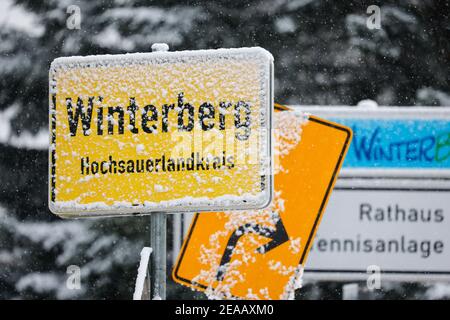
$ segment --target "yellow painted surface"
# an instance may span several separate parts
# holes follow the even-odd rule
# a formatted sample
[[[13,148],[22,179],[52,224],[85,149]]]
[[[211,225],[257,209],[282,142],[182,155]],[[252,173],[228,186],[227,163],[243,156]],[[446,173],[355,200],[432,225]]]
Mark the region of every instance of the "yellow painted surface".
[[[68,211],[80,212],[96,210],[106,211],[137,207],[142,211],[152,211],[157,206],[162,207],[197,199],[213,200],[232,195],[240,201],[248,196],[258,197],[262,191],[260,148],[261,113],[270,101],[261,99],[261,90],[269,90],[270,80],[261,79],[261,71],[268,72],[270,60],[263,63],[258,59],[241,58],[189,62],[143,63],[130,63],[123,65],[93,64],[89,66],[71,66],[55,67],[51,73],[54,83],[55,96],[50,95],[51,107],[55,108],[56,125],[54,195],[54,212],[66,207]],[[164,158],[190,158],[193,152],[196,158],[197,152],[200,156],[211,157],[210,170],[163,170],[159,168],[158,172],[109,173],[110,155],[114,161],[142,160],[146,167],[148,159]],[[75,137],[70,133],[67,99],[71,99],[74,107],[80,97],[87,108],[89,97],[93,97],[92,119],[89,134],[84,136],[80,119]],[[235,128],[233,106],[243,100],[251,106],[250,138],[244,142],[236,138],[236,133],[243,132],[242,128]],[[194,129],[189,132],[178,131],[178,97],[182,93],[184,102],[194,106]],[[142,128],[142,109],[150,104],[157,108],[158,120],[148,122],[147,126],[156,125],[157,132],[147,133]],[[124,111],[124,134],[118,134],[118,113],[114,114],[113,134],[108,134],[108,107],[121,106]],[[203,131],[198,115],[200,105],[206,102],[212,104],[215,109],[214,118],[205,120],[206,124],[214,125],[213,130]],[[87,174],[81,170],[82,158],[89,158],[89,163],[108,161],[101,168],[107,173]],[[138,108],[135,119],[137,134],[129,130],[130,120],[127,108],[130,104],[130,98],[134,98]],[[221,163],[221,169],[212,169],[213,157],[233,157],[235,166],[231,168]],[[226,130],[219,130],[219,105],[223,101],[234,105],[224,112]],[[175,104],[175,110],[169,110],[167,120],[168,132],[162,132],[162,109],[164,104]],[[99,135],[97,129],[98,107],[103,107],[103,134]],[[188,111],[184,111],[184,124],[188,124]]]

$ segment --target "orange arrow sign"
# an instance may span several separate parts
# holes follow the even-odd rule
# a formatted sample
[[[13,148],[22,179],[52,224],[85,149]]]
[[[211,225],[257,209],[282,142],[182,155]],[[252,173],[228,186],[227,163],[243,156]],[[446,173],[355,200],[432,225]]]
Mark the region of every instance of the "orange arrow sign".
[[[352,134],[349,128],[311,116],[307,117],[292,111],[275,112],[276,128],[274,133],[275,141],[276,167],[278,159],[278,171],[275,176],[275,196],[270,207],[263,210],[196,214],[173,271],[173,277],[176,282],[204,291],[211,298],[284,299],[290,298],[296,288],[313,239],[349,145]]]
[[[261,254],[265,254],[271,250],[281,245],[289,240],[288,234],[287,234],[281,218],[278,218],[274,229],[272,229],[255,224],[248,223],[242,226],[235,230],[229,239],[225,248],[225,251],[221,259],[216,278],[218,281],[222,281],[228,265],[231,259],[232,254],[235,249],[237,243],[241,237],[249,233],[249,232],[253,232],[265,237],[271,238],[271,241],[257,248],[256,251]]]

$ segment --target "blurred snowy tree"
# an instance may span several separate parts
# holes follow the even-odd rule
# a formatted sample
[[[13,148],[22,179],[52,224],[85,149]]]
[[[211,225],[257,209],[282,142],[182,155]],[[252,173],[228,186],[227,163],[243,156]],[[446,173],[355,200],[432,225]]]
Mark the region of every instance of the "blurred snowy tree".
[[[51,215],[47,208],[47,173],[48,69],[51,61],[59,56],[148,51],[153,42],[167,42],[172,50],[251,46],[259,45],[271,51],[275,57],[276,77],[276,100],[283,103],[308,104],[355,104],[362,99],[372,99],[383,105],[450,105],[450,25],[448,1],[430,0],[378,1],[280,0],[275,1],[247,0],[238,2],[198,0],[193,2],[126,0],[89,1],[85,0],[2,0],[0,7],[0,298],[131,298],[140,250],[148,238],[148,217],[82,221],[63,221]],[[81,266],[82,290],[66,289],[66,268],[72,264]],[[379,4],[381,11],[381,29],[367,29],[367,6]],[[67,28],[67,7],[77,5],[81,11],[80,29]],[[319,287],[323,296],[338,297],[322,290],[334,290],[332,286]],[[306,288],[305,294],[314,297],[314,290]],[[421,290],[409,289],[408,298]],[[189,296],[191,292],[184,290],[182,295]]]

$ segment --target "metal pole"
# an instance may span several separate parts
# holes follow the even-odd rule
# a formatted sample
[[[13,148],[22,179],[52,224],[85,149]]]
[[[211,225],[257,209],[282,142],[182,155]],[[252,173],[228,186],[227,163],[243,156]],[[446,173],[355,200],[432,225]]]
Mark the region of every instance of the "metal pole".
[[[342,300],[358,300],[359,298],[359,287],[358,283],[349,283],[351,284],[347,284],[343,285],[342,290]]]
[[[173,222],[172,226],[173,226],[172,232],[173,236],[173,247],[171,259],[171,264],[174,265],[178,255],[181,246],[182,236],[182,226],[181,228],[182,220],[182,214],[174,214],[173,217]]]
[[[167,217],[165,213],[161,212],[150,214],[150,245],[153,250],[150,259],[150,295],[151,299],[157,299],[166,300],[166,224]]]
[[[167,225],[166,220],[166,214],[162,211],[157,213],[152,213],[150,217],[150,243],[153,250],[150,261],[150,295],[151,299],[159,299],[166,300],[166,229]],[[154,43],[151,48],[153,52],[161,51],[163,52],[169,50],[169,46],[164,43]]]
[[[183,231],[182,238],[183,240],[186,236],[189,230],[190,225],[193,219],[194,215],[193,213],[184,213],[183,216]]]

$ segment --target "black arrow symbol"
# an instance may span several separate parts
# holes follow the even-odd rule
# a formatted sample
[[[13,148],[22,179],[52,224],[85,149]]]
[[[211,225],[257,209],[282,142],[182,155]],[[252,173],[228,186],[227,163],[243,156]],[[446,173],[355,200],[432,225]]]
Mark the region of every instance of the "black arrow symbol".
[[[289,239],[288,235],[281,219],[282,218],[278,218],[274,229],[269,228],[260,226],[256,224],[246,224],[240,227],[233,232],[229,239],[223,255],[221,259],[216,278],[218,281],[222,281],[224,277],[228,263],[230,262],[232,254],[236,245],[240,238],[246,234],[250,233],[254,233],[272,239],[267,243],[257,248],[256,251],[262,254],[266,253],[288,241]]]

